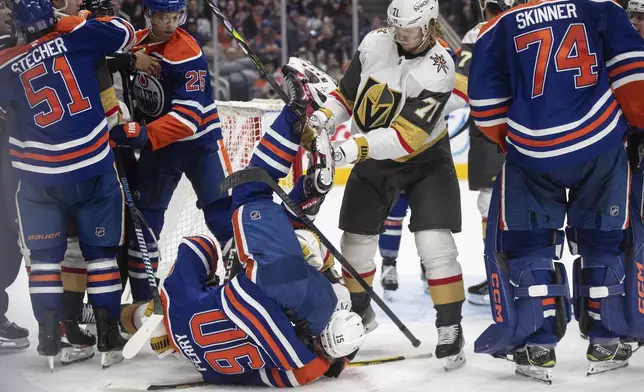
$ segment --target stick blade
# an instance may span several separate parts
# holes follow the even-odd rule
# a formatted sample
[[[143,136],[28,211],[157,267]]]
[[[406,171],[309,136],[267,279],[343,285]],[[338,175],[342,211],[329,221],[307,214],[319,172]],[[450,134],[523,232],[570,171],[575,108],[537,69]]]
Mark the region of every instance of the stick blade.
[[[125,359],[130,359],[134,358],[147,342],[148,343],[151,336],[157,327],[163,320],[163,315],[156,314],[152,314],[145,323],[127,342],[123,349],[122,354]]]

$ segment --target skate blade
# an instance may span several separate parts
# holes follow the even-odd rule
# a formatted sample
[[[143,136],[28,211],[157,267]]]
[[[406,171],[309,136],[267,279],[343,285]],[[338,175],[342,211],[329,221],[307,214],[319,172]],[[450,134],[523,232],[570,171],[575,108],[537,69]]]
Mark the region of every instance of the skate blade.
[[[61,350],[61,362],[63,366],[69,365],[76,362],[81,362],[93,358],[95,354],[93,347],[66,347]]]
[[[121,351],[112,351],[108,352],[103,352],[101,356],[101,365],[103,369],[105,369],[121,362],[125,359],[124,358]]]
[[[473,305],[480,306],[489,306],[490,302],[489,295],[479,295],[469,294],[467,297],[468,302]]]
[[[439,359],[441,360],[441,364],[446,372],[450,372],[458,369],[462,367],[466,362],[465,354],[461,351],[459,354]]]
[[[537,381],[548,385],[552,385],[552,369],[548,368],[542,368],[533,366],[525,365],[517,365],[515,372],[515,374],[526,377],[535,381]]]
[[[8,352],[19,351],[24,350],[30,347],[30,341],[26,338],[21,339],[11,340],[0,340],[0,353],[4,352]]]
[[[593,362],[589,362],[586,376],[589,376],[599,374],[626,367],[629,365],[628,360],[623,361],[611,361]]]

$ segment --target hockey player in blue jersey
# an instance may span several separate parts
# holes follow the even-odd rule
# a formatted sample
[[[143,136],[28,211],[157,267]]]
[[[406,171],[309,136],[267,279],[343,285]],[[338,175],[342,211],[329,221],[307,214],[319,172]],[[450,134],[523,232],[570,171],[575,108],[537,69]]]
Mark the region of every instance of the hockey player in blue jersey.
[[[125,342],[118,329],[121,289],[116,259],[117,250],[122,241],[123,198],[108,140],[109,135],[95,72],[97,62],[106,55],[128,48],[135,43],[134,29],[127,22],[117,18],[87,21],[81,18],[67,17],[57,20],[49,0],[13,1],[12,21],[30,43],[0,52],[0,84],[8,91],[17,93],[0,95],[0,107],[10,107],[16,114],[16,123],[9,141],[13,167],[20,182],[16,196],[22,246],[30,256],[29,286],[34,313],[39,325],[39,353],[47,357],[52,368],[53,358],[61,349],[61,262],[65,254],[68,221],[75,221],[83,255],[88,264],[88,296],[96,311],[98,335],[98,350],[104,352],[103,361],[122,348]]]
[[[542,0],[519,6],[494,19],[482,28],[476,43],[470,73],[469,98],[476,125],[506,153],[506,161],[496,182],[489,213],[485,249],[494,323],[475,342],[475,351],[502,357],[512,354],[519,373],[551,383],[551,368],[556,365],[555,346],[563,336],[571,316],[570,295],[566,271],[563,264],[554,261],[560,258],[564,240],[564,218],[568,226],[565,231],[571,252],[580,256],[573,265],[573,291],[574,311],[582,332],[590,338],[587,353],[589,375],[627,365],[633,350],[627,341],[644,339],[644,315],[641,296],[641,240],[629,221],[640,221],[639,208],[631,208],[629,196],[632,178],[622,140],[629,126],[641,129],[644,125],[644,69],[643,65],[644,41],[631,26],[624,10],[616,2],[596,0]]]
[[[224,243],[232,236],[230,204],[229,194],[219,194],[218,185],[221,180],[231,173],[231,165],[222,140],[221,126],[211,87],[211,79],[207,61],[198,43],[185,31],[178,27],[185,19],[185,0],[144,0],[143,6],[149,28],[136,33],[141,43],[132,51],[142,51],[160,61],[162,70],[157,74],[137,73],[134,78],[133,91],[138,110],[133,119],[142,124],[140,138],[129,138],[133,135],[127,132],[127,126],[140,127],[134,123],[116,127],[111,136],[119,143],[141,149],[141,155],[137,166],[135,202],[158,239],[164,223],[164,215],[176,187],[184,173],[192,185],[198,198],[197,207],[203,211],[206,224],[219,242]],[[144,266],[137,246],[135,241],[129,245],[129,275],[134,301],[146,301],[152,298]],[[149,254],[156,254],[152,239],[146,231],[146,240]],[[158,256],[152,260],[155,270],[158,264]]]
[[[262,183],[246,183],[233,189],[234,252],[228,253],[227,278],[222,286],[210,285],[221,259],[218,245],[207,236],[185,237],[179,246],[177,259],[165,280],[161,292],[165,318],[164,326],[153,339],[153,346],[157,352],[175,350],[192,362],[206,382],[217,384],[265,385],[275,387],[292,387],[312,382],[324,374],[337,377],[346,364],[345,357],[357,350],[364,339],[364,328],[358,315],[348,310],[350,303],[348,290],[338,284],[334,286],[321,270],[332,268],[333,258],[327,258],[312,232],[294,229],[294,216],[285,206],[274,203],[271,188]],[[292,100],[283,110],[262,139],[251,159],[250,166],[263,168],[276,180],[286,176],[295,158],[306,120],[301,117],[314,90],[303,84],[302,69],[288,66],[284,68],[285,78],[289,80]],[[307,215],[314,215],[332,184],[332,174],[325,166],[326,159],[332,159],[331,151],[313,147],[312,152],[314,164],[296,184],[290,195],[295,202],[306,206]],[[140,315],[145,311],[145,305],[131,305],[124,309],[123,320],[135,320],[135,327],[141,325]],[[238,273],[233,272],[236,265],[241,265]],[[170,340],[164,344],[166,334]]]

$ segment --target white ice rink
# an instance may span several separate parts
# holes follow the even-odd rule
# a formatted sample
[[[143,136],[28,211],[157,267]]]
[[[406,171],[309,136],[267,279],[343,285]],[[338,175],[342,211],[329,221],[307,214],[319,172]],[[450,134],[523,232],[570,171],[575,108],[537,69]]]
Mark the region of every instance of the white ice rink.
[[[644,352],[635,353],[629,368],[590,377],[585,376],[586,365],[585,354],[587,343],[579,337],[577,324],[574,320],[569,326],[568,333],[557,349],[558,364],[554,370],[554,382],[550,387],[514,375],[514,367],[512,363],[473,353],[473,342],[491,322],[489,308],[475,306],[465,303],[463,324],[466,340],[467,363],[460,369],[447,374],[434,358],[346,369],[339,379],[323,379],[301,389],[312,392],[405,392],[520,391],[612,391],[619,392],[644,391]],[[48,372],[45,360],[36,354],[37,338],[37,324],[33,318],[27,287],[27,278],[23,268],[20,275],[9,291],[10,303],[8,318],[31,330],[31,347],[25,352],[0,356],[0,392],[36,392],[47,391],[74,392],[97,391],[107,384],[154,384],[196,380],[200,377],[189,363],[171,358],[159,361],[148,346],[134,359],[101,371],[98,355],[86,362],[65,367],[58,365],[53,375]],[[367,339],[357,359],[432,352],[436,341],[435,315],[430,298],[424,292],[419,276],[419,262],[412,235],[404,231],[398,266],[401,284],[394,301],[390,303],[391,308],[423,343],[416,350],[377,307],[380,326]],[[463,230],[456,238],[466,286],[480,282],[485,275],[482,254],[480,219],[476,206],[477,194],[468,190],[466,182],[462,182]],[[336,228],[343,188],[332,190],[322,209],[317,222],[322,231],[339,247],[340,231]],[[212,386],[190,390],[241,391],[260,388]],[[564,261],[570,271],[572,259],[568,254]],[[380,291],[377,277],[375,289]]]

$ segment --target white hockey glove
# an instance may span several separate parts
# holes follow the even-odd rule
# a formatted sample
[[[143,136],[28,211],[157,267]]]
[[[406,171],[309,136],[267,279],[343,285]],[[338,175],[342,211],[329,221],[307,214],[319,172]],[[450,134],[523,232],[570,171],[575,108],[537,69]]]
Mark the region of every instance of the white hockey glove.
[[[304,194],[307,199],[321,197],[327,194],[333,186],[335,170],[334,152],[329,139],[328,134],[324,133],[316,137],[311,144],[311,149],[309,155],[309,164],[304,181]]]
[[[342,166],[351,163],[358,163],[368,158],[369,152],[369,147],[367,139],[362,135],[358,135],[350,139],[335,147],[334,152],[335,166]]]
[[[317,269],[318,271],[321,270],[324,264],[324,261],[319,241],[312,232],[308,230],[301,229],[295,231],[296,236],[300,244],[305,261],[311,266]]]
[[[335,312],[342,310],[350,311],[352,304],[350,294],[347,288],[343,285],[339,283],[333,283],[332,286],[337,297],[338,301],[336,305]]]
[[[316,130],[319,135],[323,131],[331,134],[335,131],[334,126],[334,122],[332,119],[333,115],[331,111],[325,108],[322,108],[312,113],[308,121],[307,125],[311,127]]]

